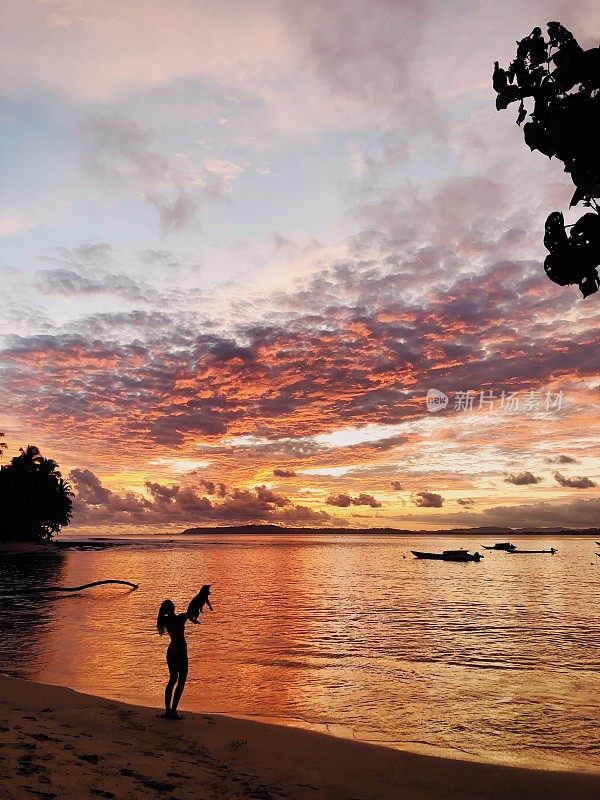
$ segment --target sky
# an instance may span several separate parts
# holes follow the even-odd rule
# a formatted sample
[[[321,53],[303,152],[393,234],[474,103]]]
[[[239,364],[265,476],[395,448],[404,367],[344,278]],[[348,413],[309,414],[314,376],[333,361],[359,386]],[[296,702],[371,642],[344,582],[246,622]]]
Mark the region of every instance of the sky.
[[[0,287],[0,428],[8,445],[4,463],[29,443],[57,461],[75,491],[73,528],[101,530],[162,529],[263,522],[297,526],[391,527],[427,530],[460,526],[598,526],[600,505],[598,297],[551,283],[544,275],[543,225],[550,211],[567,209],[574,186],[557,161],[529,151],[515,122],[516,106],[497,113],[491,81],[494,60],[507,67],[519,39],[557,19],[587,48],[600,42],[600,6],[595,1],[397,0],[6,0],[0,33]]]

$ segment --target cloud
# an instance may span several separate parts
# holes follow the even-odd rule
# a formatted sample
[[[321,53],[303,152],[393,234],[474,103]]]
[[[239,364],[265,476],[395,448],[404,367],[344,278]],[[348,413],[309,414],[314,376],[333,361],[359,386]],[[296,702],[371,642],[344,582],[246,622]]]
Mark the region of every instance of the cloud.
[[[495,526],[521,528],[539,530],[546,527],[571,529],[572,528],[597,528],[600,511],[600,498],[578,499],[567,502],[552,500],[516,505],[497,505],[479,512],[466,511],[436,516],[436,524],[443,526]],[[409,520],[414,524],[418,524],[419,520],[414,514]]]
[[[156,503],[163,505],[176,502],[180,487],[176,485],[171,487],[162,485],[156,482],[146,481],[144,485]]]
[[[549,457],[545,459],[546,463],[553,464],[565,464],[578,463],[577,459],[568,455],[561,454],[553,457]]]
[[[414,494],[413,501],[416,506],[423,508],[439,508],[443,506],[443,497],[439,494],[426,491],[421,491]]]
[[[350,506],[369,506],[373,508],[380,508],[382,504],[371,495],[365,493],[361,493],[354,497],[347,494],[330,495],[325,501],[327,505],[336,506],[342,508],[346,508]]]
[[[391,481],[391,485],[394,490],[397,491],[403,491],[403,486],[400,481],[394,480],[395,481]]]
[[[105,271],[115,264],[115,254],[112,245],[107,242],[98,241],[96,242],[85,242],[74,247],[56,246],[47,249],[38,256],[39,261],[52,265],[53,269],[67,270],[83,274],[87,272],[96,275],[97,270]]]
[[[107,489],[103,487],[100,481],[92,471],[85,469],[73,469],[68,477],[77,491],[77,495],[82,502],[89,506],[97,506],[109,504],[115,496]]]
[[[222,482],[216,482],[207,480],[202,478],[200,480],[200,484],[205,490],[208,495],[217,495],[220,497],[225,497],[227,493],[226,485]]]
[[[355,0],[350,4],[341,0],[318,0],[307,4],[282,4],[299,41],[304,43],[304,61],[332,90],[336,96],[343,95],[375,108],[379,103],[396,104],[410,92],[418,89],[418,77],[413,70],[413,59],[429,4],[421,0],[401,4],[384,0],[374,12],[373,4],[365,0]]]
[[[164,485],[154,481],[145,481],[145,487],[149,497],[136,492],[116,493],[104,487],[99,479],[91,470],[77,468],[70,472],[69,479],[75,491],[73,525],[108,524],[116,525],[174,523],[186,526],[195,524],[216,523],[238,524],[264,521],[315,526],[331,524],[333,518],[324,511],[316,511],[306,506],[293,504],[290,499],[262,485],[251,489],[229,489],[223,485],[201,480],[198,485]]]
[[[475,500],[474,500],[470,498],[458,498],[457,501],[458,504],[466,508],[472,508],[475,504]]]
[[[181,229],[194,220],[201,201],[208,199],[222,199],[231,176],[193,163],[187,159],[179,162],[168,158],[158,150],[156,136],[120,113],[89,113],[75,126],[75,133],[80,149],[80,162],[83,173],[97,186],[109,189],[134,191],[158,211],[162,229],[166,232]]]
[[[504,481],[518,486],[536,484],[541,481],[541,477],[534,476],[530,471],[526,471],[516,474],[510,474],[505,477]]]
[[[117,494],[103,487],[100,481],[92,471],[85,469],[73,469],[69,475],[69,480],[75,490],[75,497],[73,507],[74,518],[78,515],[93,521],[97,518],[105,519],[106,515],[114,518],[134,521],[144,518],[146,514],[151,508],[151,503],[142,496],[129,492],[122,495]]]
[[[595,487],[597,484],[587,477],[583,476],[575,477],[566,477],[557,471],[554,476],[556,481],[562,486],[571,488],[584,489]]]
[[[74,11],[70,0],[39,3],[32,0],[14,1],[4,29],[2,48],[11,67],[1,71],[0,89],[9,94],[21,91],[45,91],[74,103],[122,103],[133,96],[160,96],[169,86],[202,88],[212,100],[216,89],[231,102],[218,104],[214,112],[215,121],[235,119],[235,103],[242,103],[248,117],[254,114],[261,125],[286,135],[304,135],[349,126],[362,128],[366,112],[384,117],[401,106],[407,116],[418,105],[422,113],[433,105],[426,88],[413,65],[430,3],[424,0],[402,3],[380,0],[375,12],[367,0],[290,3],[285,0],[248,4],[230,0],[209,4],[174,0],[167,15],[161,0],[122,0],[114,14],[107,14],[103,5],[88,3]]]
[[[289,478],[296,477],[296,473],[293,469],[276,468],[272,470],[275,477]]]
[[[474,474],[489,488],[505,473],[538,457],[540,441],[544,442],[543,453],[559,453],[576,444],[578,453],[586,453],[584,437],[593,435],[598,331],[591,314],[576,314],[566,293],[556,294],[536,261],[498,259],[493,238],[469,242],[475,261],[458,252],[467,229],[457,228],[448,247],[419,238],[406,244],[375,230],[352,238],[332,256],[319,250],[322,267],[283,292],[247,291],[242,308],[237,301],[207,320],[196,297],[182,293],[153,313],[90,315],[65,327],[49,326],[43,336],[7,337],[1,355],[3,392],[22,428],[56,443],[58,431],[68,431],[69,459],[81,465],[79,453],[90,453],[86,467],[103,460],[101,469],[110,472],[109,460],[118,452],[120,463],[134,471],[160,447],[177,449],[180,457],[214,459],[210,478],[250,486],[263,481],[275,464],[293,463],[298,474],[309,473],[322,498],[337,495],[340,485],[351,503],[362,492],[372,497],[401,472],[418,485],[436,484],[468,495]],[[436,420],[424,410],[424,394],[431,385],[451,393],[463,388],[515,391],[523,397],[531,390],[565,390],[562,412],[530,417],[525,414],[452,412]],[[100,282],[103,273],[118,274],[107,246],[92,253],[57,253],[52,265]],[[220,500],[196,483],[200,506],[219,505]],[[503,461],[485,450],[488,442],[497,442]],[[557,485],[538,487],[544,498],[560,491]],[[377,463],[390,469],[379,478],[371,470]],[[514,461],[514,441],[519,441],[524,457]],[[93,256],[95,268],[85,272],[83,265]],[[350,445],[341,448],[340,441],[351,433]],[[281,515],[295,503],[277,508]],[[106,441],[112,441],[111,454],[106,454]]]
[[[322,455],[326,447],[314,437],[340,429],[340,420],[360,433],[342,463],[349,463],[350,454],[384,453],[406,443],[406,429],[369,443],[378,433],[423,418],[425,389],[432,385],[451,393],[464,386],[506,388],[518,393],[564,383],[573,393],[595,378],[594,358],[599,336],[588,316],[564,322],[558,333],[552,318],[561,312],[564,294],[557,300],[558,308],[550,314],[547,293],[552,290],[548,280],[528,263],[491,263],[477,274],[445,271],[442,255],[429,251],[427,269],[414,254],[403,259],[389,238],[356,238],[346,260],[318,273],[297,289],[268,295],[269,319],[226,319],[208,324],[197,320],[197,299],[188,310],[183,298],[177,312],[87,317],[66,332],[8,338],[2,353],[4,391],[13,398],[15,410],[27,420],[35,404],[35,426],[52,430],[66,422],[74,434],[93,417],[112,425],[112,435],[144,436],[150,442],[173,446],[208,437],[237,434],[254,437],[252,445],[265,457],[288,459]],[[524,416],[489,413],[489,424],[522,427]],[[429,274],[443,271],[445,285],[423,288]],[[93,275],[83,275],[87,281],[101,281]],[[225,449],[241,450],[234,442]],[[520,346],[524,335],[529,347]]]
[[[88,277],[73,270],[61,269],[40,271],[39,284],[42,293],[70,296],[84,295],[107,294],[119,296],[127,300],[138,301],[148,299],[148,290],[143,288],[129,276],[121,274],[108,274],[99,278]]]
[[[191,223],[195,216],[199,204],[186,189],[180,187],[175,189],[172,197],[161,191],[148,191],[145,195],[145,200],[158,211],[162,229],[166,232],[180,229]]]

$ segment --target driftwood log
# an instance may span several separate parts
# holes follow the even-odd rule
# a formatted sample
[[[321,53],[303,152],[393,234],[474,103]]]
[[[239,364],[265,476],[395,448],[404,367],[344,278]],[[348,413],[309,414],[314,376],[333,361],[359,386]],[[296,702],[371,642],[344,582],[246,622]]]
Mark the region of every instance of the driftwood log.
[[[101,580],[74,587],[66,587],[54,586],[24,589],[4,590],[0,590],[0,596],[12,596],[52,592],[75,592],[98,585],[109,584],[117,584],[129,586],[134,590],[138,589],[138,584],[122,580]]]

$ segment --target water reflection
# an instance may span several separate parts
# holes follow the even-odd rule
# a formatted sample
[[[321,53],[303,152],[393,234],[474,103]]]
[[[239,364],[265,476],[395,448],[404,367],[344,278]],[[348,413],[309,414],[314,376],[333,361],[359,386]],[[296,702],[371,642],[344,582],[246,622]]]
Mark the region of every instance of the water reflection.
[[[32,677],[47,665],[47,643],[50,637],[50,630],[55,618],[55,605],[59,598],[51,595],[25,595],[10,597],[0,597],[0,614],[2,618],[2,645],[0,649],[0,673],[24,677]],[[0,589],[13,590],[55,585],[61,583],[65,560],[64,554],[58,551],[47,553],[3,554],[0,558]]]
[[[562,541],[556,556],[518,556],[490,552],[480,564],[453,564],[402,559],[411,546],[423,550],[440,549],[432,538],[328,537],[307,535],[302,537],[216,537],[151,545],[142,543],[95,552],[69,552],[51,582],[74,585],[113,577],[141,583],[138,591],[130,593],[119,587],[98,587],[34,610],[22,603],[19,612],[28,631],[27,614],[37,614],[37,651],[30,651],[28,636],[10,640],[22,675],[159,708],[166,679],[165,644],[155,633],[156,612],[162,600],[169,596],[182,611],[202,583],[211,582],[214,613],[205,611],[198,626],[188,626],[190,672],[181,708],[303,719],[311,723],[343,725],[370,739],[414,747],[425,745],[507,761],[600,771],[596,667],[600,658],[600,625],[594,600],[597,571],[590,563],[587,540]],[[462,545],[476,550],[480,543],[464,538]]]

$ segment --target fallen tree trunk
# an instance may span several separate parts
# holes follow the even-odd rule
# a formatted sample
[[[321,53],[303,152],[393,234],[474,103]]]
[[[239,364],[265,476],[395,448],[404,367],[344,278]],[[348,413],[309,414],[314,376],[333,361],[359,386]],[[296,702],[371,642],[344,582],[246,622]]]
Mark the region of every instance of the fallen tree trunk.
[[[22,589],[8,590],[0,591],[0,596],[11,596],[51,592],[75,592],[98,585],[111,584],[117,584],[130,586],[134,590],[138,589],[138,584],[122,580],[101,580],[74,587],[64,587],[56,586]]]

